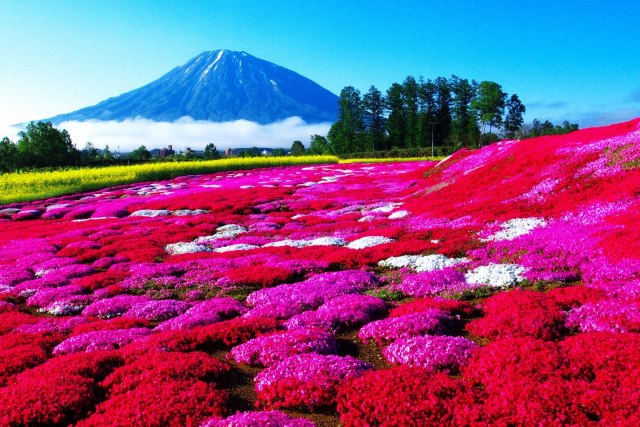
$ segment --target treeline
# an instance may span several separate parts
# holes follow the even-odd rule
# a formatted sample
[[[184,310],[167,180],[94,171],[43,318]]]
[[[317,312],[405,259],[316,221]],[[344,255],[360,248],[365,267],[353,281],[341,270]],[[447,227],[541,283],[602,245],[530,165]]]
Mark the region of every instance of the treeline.
[[[18,133],[19,140],[15,143],[5,136],[0,142],[0,172],[49,168],[80,167],[121,165],[152,162],[157,161],[168,162],[174,162],[198,160],[213,160],[228,156],[220,152],[213,143],[206,144],[204,151],[193,151],[187,148],[183,153],[176,153],[171,148],[162,150],[149,150],[143,145],[126,154],[112,152],[107,145],[104,149],[97,149],[91,142],[87,142],[84,148],[80,150],[75,147],[69,134],[66,130],[60,130],[54,127],[51,122],[31,122],[25,130]],[[302,141],[294,141],[289,151],[282,148],[270,150],[266,153],[256,147],[234,150],[230,157],[250,157],[279,156],[300,156],[305,154],[305,149]]]
[[[504,138],[523,138],[551,131],[545,126],[541,127],[536,119],[533,126],[526,126],[523,119],[526,108],[517,95],[504,92],[500,84],[492,81],[477,82],[453,75],[449,78],[439,77],[433,80],[416,79],[410,75],[401,83],[393,83],[384,94],[373,85],[365,94],[351,86],[345,87],[340,93],[338,109],[339,119],[332,125],[325,141],[313,141],[317,136],[311,137],[310,152],[318,152],[316,147],[324,144],[322,154],[327,153],[345,156],[355,153],[385,152],[391,150],[407,150],[411,153],[417,149],[435,147],[435,153],[451,152],[463,146],[476,147]],[[554,127],[554,132],[558,129],[565,131],[564,127]]]

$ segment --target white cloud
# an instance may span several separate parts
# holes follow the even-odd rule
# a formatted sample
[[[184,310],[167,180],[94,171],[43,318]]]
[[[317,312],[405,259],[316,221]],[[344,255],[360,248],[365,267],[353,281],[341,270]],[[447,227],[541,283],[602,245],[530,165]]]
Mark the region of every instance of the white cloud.
[[[229,147],[253,147],[290,148],[293,140],[300,140],[307,146],[311,134],[327,135],[330,123],[308,124],[298,117],[291,117],[279,122],[264,125],[244,120],[229,122],[221,122],[195,121],[187,116],[174,122],[156,122],[143,118],[120,121],[70,121],[62,123],[57,127],[68,131],[77,147],[81,149],[90,140],[98,149],[107,145],[113,150],[130,151],[143,144],[149,149],[165,147],[170,144],[179,151],[187,147],[200,151],[209,143],[214,143],[219,150]]]
[[[19,128],[9,125],[7,125],[0,123],[0,139],[4,138],[5,136],[7,137],[14,142],[16,142],[18,138],[17,134],[20,130]]]

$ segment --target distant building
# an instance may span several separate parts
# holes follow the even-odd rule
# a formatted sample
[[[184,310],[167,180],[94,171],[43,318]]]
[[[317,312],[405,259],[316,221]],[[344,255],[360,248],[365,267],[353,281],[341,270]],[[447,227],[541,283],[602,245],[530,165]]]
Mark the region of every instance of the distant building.
[[[168,145],[168,147],[166,148],[161,149],[158,156],[159,158],[163,158],[174,155],[176,153],[175,152],[172,147],[172,145]]]
[[[232,148],[226,148],[224,152],[224,155],[227,157],[231,157],[235,155],[235,154]]]

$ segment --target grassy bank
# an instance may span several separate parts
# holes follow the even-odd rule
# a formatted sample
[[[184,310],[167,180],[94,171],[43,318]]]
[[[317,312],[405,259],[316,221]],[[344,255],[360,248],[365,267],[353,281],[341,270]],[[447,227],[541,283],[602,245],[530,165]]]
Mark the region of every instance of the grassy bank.
[[[238,170],[291,165],[332,163],[338,162],[338,158],[333,156],[301,156],[297,157],[271,157],[237,158],[203,161],[160,163],[150,163],[138,165],[75,169],[45,172],[12,173],[0,175],[0,205],[18,202],[35,200],[87,191],[92,191],[111,186],[140,182],[169,179],[185,175],[205,174],[233,170]]]

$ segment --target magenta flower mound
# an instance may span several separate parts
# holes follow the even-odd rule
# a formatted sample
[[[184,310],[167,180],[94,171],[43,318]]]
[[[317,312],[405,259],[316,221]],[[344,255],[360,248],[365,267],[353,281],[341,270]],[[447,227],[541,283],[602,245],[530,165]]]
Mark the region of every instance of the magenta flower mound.
[[[288,320],[284,325],[289,329],[294,329],[300,327],[317,327],[334,332],[360,326],[370,322],[385,315],[387,311],[386,303],[382,299],[367,295],[353,294],[349,294],[334,298],[321,306],[315,311],[308,311],[295,316]]]
[[[198,326],[203,326],[224,320],[233,318],[245,313],[248,309],[238,301],[232,298],[225,297],[223,298],[215,298],[196,304],[180,315],[164,322],[158,325],[156,329],[162,331],[179,329],[184,330],[188,330]]]
[[[335,404],[338,386],[345,381],[359,376],[371,368],[369,364],[349,356],[343,357],[331,355],[320,355],[312,353],[295,355],[275,364],[259,373],[254,379],[259,403],[272,408],[305,406],[312,408]]]
[[[88,332],[68,338],[56,346],[53,351],[53,355],[60,355],[81,352],[90,352],[104,350],[114,350],[122,347],[142,337],[149,335],[152,331],[145,328],[132,328],[126,329],[95,331]]]
[[[467,283],[464,274],[452,268],[445,268],[447,269],[430,271],[406,276],[402,282],[397,285],[397,289],[408,295],[418,297],[431,296],[444,294],[445,295],[456,295],[475,288],[481,285]]]
[[[121,315],[127,312],[130,308],[139,303],[149,301],[150,299],[144,296],[123,295],[119,295],[112,298],[104,299],[95,302],[85,308],[82,313],[86,317],[92,316],[104,318],[109,318]]]
[[[381,279],[371,273],[355,270],[347,270],[335,272],[319,274],[299,283],[281,285],[274,288],[263,289],[252,293],[247,298],[246,302],[254,308],[244,316],[248,317],[273,317],[285,319],[308,310],[315,309],[327,301],[342,295],[361,292],[379,284]]]
[[[297,418],[291,417],[280,411],[275,410],[273,411],[258,411],[240,412],[224,419],[214,418],[203,422],[200,427],[315,427],[314,423],[303,418]]]
[[[568,328],[580,330],[582,332],[640,332],[640,301],[624,302],[618,299],[610,299],[591,303],[587,303],[577,308],[573,309],[568,313],[565,324]]]
[[[231,355],[236,361],[254,366],[270,366],[287,358],[294,355],[308,353],[327,354],[331,354],[335,353],[337,344],[335,338],[329,333],[317,330],[297,329],[288,332],[258,337],[238,346],[234,347],[231,351]]]
[[[388,347],[382,350],[382,352],[386,360],[391,363],[419,367],[432,371],[457,372],[461,366],[464,366],[471,356],[474,350],[480,347],[476,343],[462,337],[440,336],[420,336],[397,340]]]
[[[423,312],[375,321],[368,324],[361,328],[357,337],[364,341],[373,340],[379,345],[392,342],[398,339],[406,338],[428,334],[441,334],[446,333],[448,329],[448,325],[453,319],[449,313],[445,311],[437,309],[428,309]]]
[[[188,310],[190,308],[190,304],[183,301],[175,300],[153,300],[149,301],[143,301],[132,306],[126,313],[127,317],[132,317],[146,319],[153,322],[157,322],[171,318],[181,314]]]

